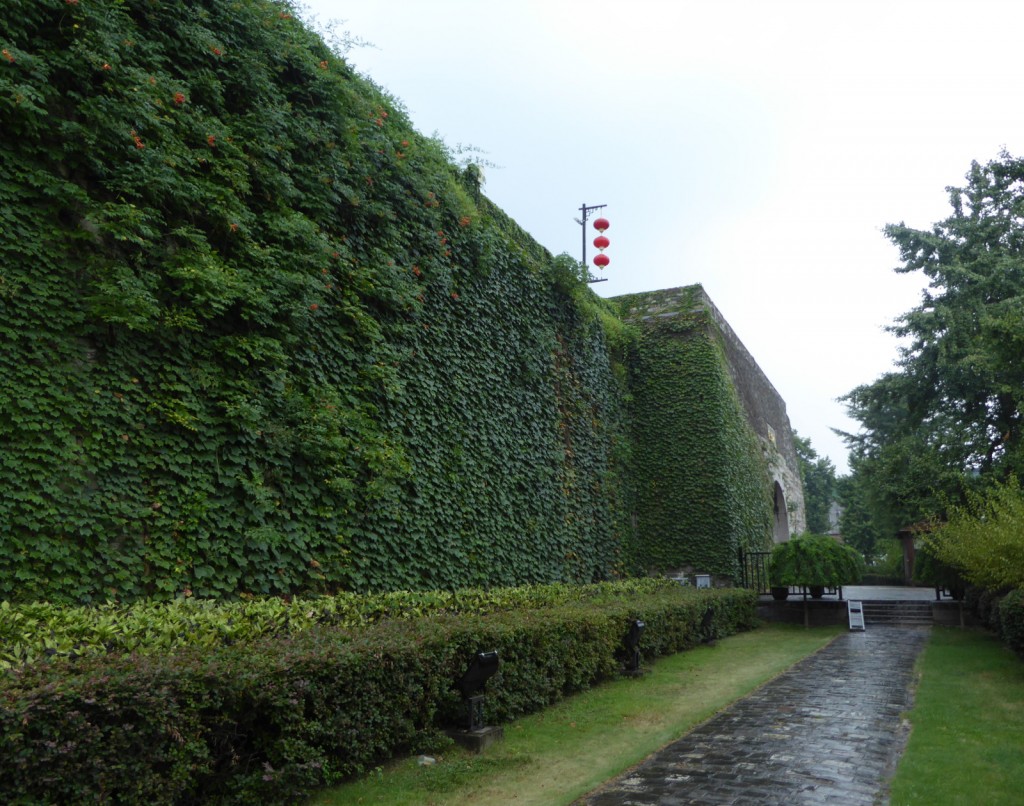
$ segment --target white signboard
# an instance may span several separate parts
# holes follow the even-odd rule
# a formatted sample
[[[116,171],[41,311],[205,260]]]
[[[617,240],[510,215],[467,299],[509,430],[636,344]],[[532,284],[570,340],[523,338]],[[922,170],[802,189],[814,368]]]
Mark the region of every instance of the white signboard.
[[[848,601],[849,629],[864,631],[865,627],[863,608],[862,602],[858,601]]]

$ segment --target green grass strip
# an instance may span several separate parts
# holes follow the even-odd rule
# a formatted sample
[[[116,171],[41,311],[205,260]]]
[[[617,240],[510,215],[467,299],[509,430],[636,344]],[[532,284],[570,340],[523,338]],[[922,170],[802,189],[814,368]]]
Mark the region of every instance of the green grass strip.
[[[988,632],[935,627],[932,638],[918,662],[920,680],[914,708],[911,714],[912,733],[891,787],[891,806],[940,803],[946,806],[1021,803],[1024,798],[1024,663]]]
[[[392,806],[443,806],[501,804],[567,804],[625,770],[824,645],[842,629],[837,627],[809,629],[787,625],[771,625],[720,641],[716,646],[699,648],[658,660],[643,678],[614,681],[571,698],[547,710],[505,726],[505,740],[477,756],[454,748],[437,757],[437,764],[421,767],[415,758],[399,761],[358,781],[322,793],[311,802],[318,805],[385,804]]]

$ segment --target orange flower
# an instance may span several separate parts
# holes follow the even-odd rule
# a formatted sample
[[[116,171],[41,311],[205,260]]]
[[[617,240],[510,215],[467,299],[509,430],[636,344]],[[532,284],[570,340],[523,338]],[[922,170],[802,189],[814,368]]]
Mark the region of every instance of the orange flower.
[[[231,232],[237,232],[239,229],[239,225],[236,223],[232,223],[231,222],[230,227]]]
[[[320,60],[319,65],[320,69],[327,70],[329,65],[328,64],[327,60]]]
[[[222,54],[222,50],[217,47],[213,47],[212,46],[211,51],[214,55],[220,57]]]
[[[451,293],[451,297],[454,301],[459,299],[459,294],[454,292]]]
[[[176,92],[174,95],[174,102],[179,105],[185,103],[186,99],[185,95],[181,92]]]
[[[131,130],[131,135],[133,138],[135,145],[137,149],[143,149],[145,146],[143,142],[135,130]]]
[[[216,148],[216,137],[213,135],[209,135],[207,139],[208,146],[212,148]]]
[[[310,311],[315,311],[319,308],[318,304],[314,303],[309,306]]]
[[[104,63],[101,69],[105,71],[109,71],[112,69],[109,63]]]
[[[462,216],[459,221],[460,226],[467,227],[471,223],[471,219],[467,216]]]
[[[8,49],[3,49],[0,53],[9,63],[15,63],[15,58]]]

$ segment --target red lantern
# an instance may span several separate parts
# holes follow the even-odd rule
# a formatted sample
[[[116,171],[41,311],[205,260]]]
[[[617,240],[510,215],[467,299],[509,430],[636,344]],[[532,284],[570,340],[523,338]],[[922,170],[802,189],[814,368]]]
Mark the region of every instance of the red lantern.
[[[593,224],[595,229],[602,233],[609,228],[610,225],[607,219],[602,217],[595,220]]]
[[[594,264],[602,269],[608,266],[610,260],[607,255],[602,254],[597,255],[594,259]]]
[[[610,242],[608,238],[604,235],[600,235],[594,239],[593,243],[595,247],[602,251],[609,246]]]

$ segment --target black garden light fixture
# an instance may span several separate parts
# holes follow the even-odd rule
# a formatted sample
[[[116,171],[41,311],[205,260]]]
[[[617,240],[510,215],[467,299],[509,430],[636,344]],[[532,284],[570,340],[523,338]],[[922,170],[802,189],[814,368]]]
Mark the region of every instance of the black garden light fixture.
[[[484,697],[481,693],[487,682],[497,671],[499,667],[499,656],[496,650],[486,652],[479,652],[474,656],[465,672],[456,685],[467,704],[467,730],[472,731],[480,730],[484,727],[483,720],[483,705]]]
[[[635,618],[631,623],[624,639],[624,644],[628,654],[626,669],[627,673],[635,674],[640,672],[640,655],[639,646],[641,638],[646,626],[644,621]]]

